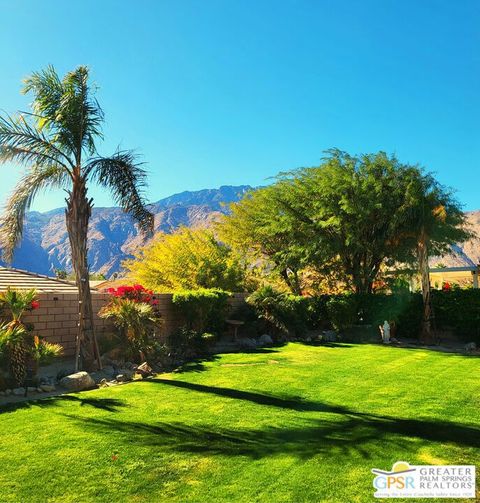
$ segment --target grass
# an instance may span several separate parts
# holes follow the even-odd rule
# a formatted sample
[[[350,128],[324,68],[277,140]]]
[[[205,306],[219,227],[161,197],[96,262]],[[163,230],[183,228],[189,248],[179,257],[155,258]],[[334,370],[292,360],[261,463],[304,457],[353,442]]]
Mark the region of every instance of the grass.
[[[480,464],[479,358],[449,354],[369,345],[332,345],[328,347],[290,344],[285,347],[251,353],[223,355],[209,362],[197,362],[178,372],[147,381],[29,403],[0,409],[0,501],[90,502],[226,501],[311,502],[373,502],[372,467],[389,469],[395,461],[404,460],[414,464]]]

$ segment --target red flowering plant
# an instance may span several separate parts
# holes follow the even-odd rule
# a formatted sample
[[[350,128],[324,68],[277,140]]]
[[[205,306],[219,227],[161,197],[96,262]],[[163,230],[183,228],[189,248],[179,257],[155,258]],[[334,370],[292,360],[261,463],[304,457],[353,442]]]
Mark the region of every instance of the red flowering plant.
[[[156,341],[156,333],[161,316],[155,308],[158,303],[152,292],[141,285],[123,285],[116,288],[109,288],[107,291],[112,297],[108,304],[102,307],[98,313],[101,318],[110,319],[119,330],[127,355],[136,360],[145,361],[146,357],[151,353]]]
[[[442,290],[445,291],[450,291],[452,288],[450,283],[449,282],[445,282],[442,287]]]
[[[124,299],[128,299],[138,303],[147,303],[153,305],[158,305],[158,300],[153,296],[153,291],[146,288],[139,284],[132,285],[122,285],[116,288],[109,288],[107,291],[109,294],[115,297]]]

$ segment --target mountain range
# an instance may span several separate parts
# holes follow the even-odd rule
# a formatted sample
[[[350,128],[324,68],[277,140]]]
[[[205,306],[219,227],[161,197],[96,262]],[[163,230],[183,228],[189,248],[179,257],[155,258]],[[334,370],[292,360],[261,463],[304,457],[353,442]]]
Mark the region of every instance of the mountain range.
[[[23,239],[14,256],[12,267],[52,276],[56,268],[71,272],[70,248],[65,223],[65,210],[60,208],[45,212],[30,211],[26,217]],[[222,214],[228,212],[228,204],[239,200],[252,187],[245,185],[240,186],[223,186],[217,189],[208,189],[191,192],[187,191],[164,198],[150,205],[150,210],[155,216],[155,232],[171,232],[183,225],[191,227],[207,227]],[[117,207],[101,208],[93,207],[89,233],[89,250],[88,257],[91,271],[101,273],[107,277],[120,270],[122,261],[131,257],[134,250],[144,243],[144,239],[140,233],[132,218]]]
[[[64,209],[59,208],[46,212],[28,212],[26,219],[23,239],[15,254],[12,266],[17,268],[52,276],[56,268],[71,271],[70,249],[66,230]],[[191,192],[187,191],[162,199],[151,205],[150,210],[155,214],[155,232],[171,232],[183,225],[191,227],[208,227],[222,214],[228,213],[228,204],[239,200],[251,187],[247,185],[239,186],[222,186],[216,189],[208,189]],[[94,207],[90,223],[89,244],[89,260],[91,271],[101,273],[108,277],[121,269],[121,264],[124,259],[131,257],[134,250],[145,242],[131,217],[117,207],[101,208]],[[480,237],[452,247],[452,253],[446,256],[432,258],[431,265],[434,266],[439,263],[449,266],[470,266],[480,263]],[[480,236],[480,211],[467,212],[468,220],[473,230]]]

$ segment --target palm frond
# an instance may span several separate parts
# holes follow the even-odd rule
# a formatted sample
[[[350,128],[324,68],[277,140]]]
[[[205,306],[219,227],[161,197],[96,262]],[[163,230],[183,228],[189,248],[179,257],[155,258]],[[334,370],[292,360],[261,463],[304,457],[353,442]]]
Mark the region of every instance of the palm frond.
[[[73,71],[68,73],[63,80],[65,91],[61,99],[59,112],[63,121],[73,135],[78,145],[85,149],[90,154],[95,154],[95,137],[102,137],[102,132],[101,128],[104,118],[104,114],[97,100],[92,96],[93,92],[92,88],[88,85],[89,71],[86,66],[81,66]]]
[[[87,67],[81,66],[70,72],[61,80],[53,67],[49,66],[44,70],[35,73],[25,80],[24,93],[32,93],[34,97],[32,106],[39,130],[48,130],[57,144],[63,145],[68,152],[75,157],[76,164],[80,163],[82,149],[90,155],[95,154],[95,137],[102,137],[101,126],[104,119],[104,114],[96,99],[92,96],[94,90],[88,83],[89,71]]]
[[[12,161],[17,162],[23,165],[27,165],[32,163],[38,166],[47,166],[53,163],[63,167],[65,170],[70,171],[72,164],[68,156],[55,144],[38,128],[33,126],[21,115],[15,118],[10,116],[0,117],[0,162]]]
[[[61,188],[65,186],[69,178],[67,171],[61,167],[55,165],[46,167],[42,166],[34,165],[18,182],[13,192],[7,201],[2,217],[0,219],[0,245],[3,251],[3,256],[6,261],[10,262],[12,258],[14,250],[22,238],[25,215],[38,192],[50,188]]]
[[[101,157],[93,159],[85,166],[85,175],[99,184],[109,189],[115,202],[122,207],[124,211],[132,215],[137,221],[142,231],[147,234],[153,232],[153,214],[147,209],[143,193],[146,183],[146,179],[147,173],[143,168],[141,163],[138,163],[135,155],[130,151],[119,151],[110,157]]]
[[[53,66],[49,65],[47,68],[39,72],[35,72],[24,80],[24,86],[22,90],[23,94],[33,93],[34,97],[32,108],[37,118],[37,123],[40,130],[44,128],[49,129],[52,125],[57,115],[62,94],[64,92],[62,83]]]

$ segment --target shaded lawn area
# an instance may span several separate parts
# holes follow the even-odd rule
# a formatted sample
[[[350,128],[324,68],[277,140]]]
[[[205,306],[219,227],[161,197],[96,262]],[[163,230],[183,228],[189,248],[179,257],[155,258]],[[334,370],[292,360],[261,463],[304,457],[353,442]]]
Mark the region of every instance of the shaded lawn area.
[[[293,343],[283,347],[251,353],[223,355],[209,362],[197,362],[178,372],[147,381],[7,407],[0,410],[0,501],[96,502],[223,501],[300,502],[304,501],[361,502],[374,501],[371,468],[390,469],[394,461],[403,460],[415,464],[480,464],[480,431],[479,358],[451,354],[368,345],[308,346]]]

